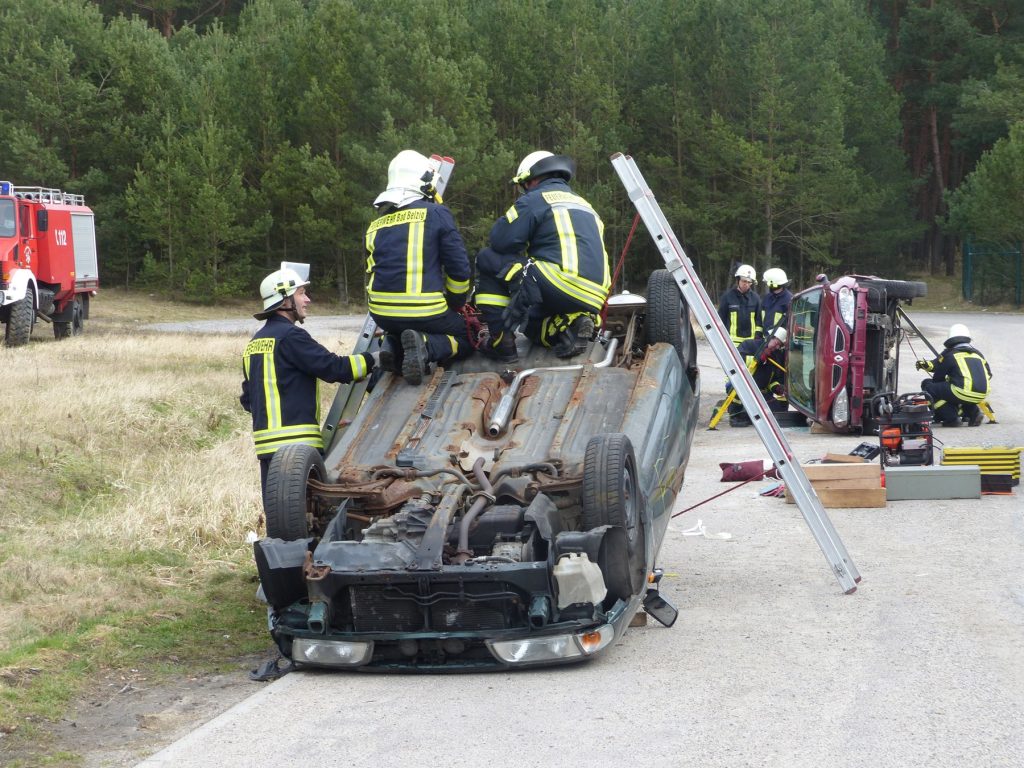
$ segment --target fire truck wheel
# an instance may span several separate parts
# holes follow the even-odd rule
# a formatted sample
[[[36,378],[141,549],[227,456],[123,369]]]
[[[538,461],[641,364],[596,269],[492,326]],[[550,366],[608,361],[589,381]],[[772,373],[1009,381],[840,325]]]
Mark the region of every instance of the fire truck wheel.
[[[696,344],[695,334],[689,321],[689,310],[672,275],[668,270],[660,269],[652,272],[648,282],[645,327],[646,340],[648,344],[663,342],[671,344],[676,351],[685,370],[694,358],[694,351]]]
[[[290,541],[310,537],[311,519],[306,482],[311,478],[322,482],[326,475],[324,463],[319,451],[309,445],[295,444],[286,446],[276,451],[269,465],[263,502],[266,520],[267,536]]]
[[[34,325],[35,315],[34,295],[30,292],[26,297],[10,306],[10,312],[6,328],[5,341],[6,345],[11,347],[20,346],[28,343]]]

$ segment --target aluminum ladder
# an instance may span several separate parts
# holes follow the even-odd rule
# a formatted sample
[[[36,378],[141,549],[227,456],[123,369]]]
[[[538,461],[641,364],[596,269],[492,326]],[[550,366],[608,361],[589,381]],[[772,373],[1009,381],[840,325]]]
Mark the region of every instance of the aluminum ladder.
[[[793,453],[779,426],[727,332],[712,301],[697,276],[693,266],[673,232],[632,157],[617,152],[611,158],[611,162],[663,258],[683,297],[699,323],[729,380],[751,418],[752,424],[786,484],[787,493],[791,494],[845,594],[854,593],[861,577],[802,468]]]

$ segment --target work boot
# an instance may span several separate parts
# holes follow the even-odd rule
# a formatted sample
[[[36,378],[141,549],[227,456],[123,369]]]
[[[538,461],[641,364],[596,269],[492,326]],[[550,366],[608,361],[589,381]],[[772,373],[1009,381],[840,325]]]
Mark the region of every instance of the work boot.
[[[429,366],[429,354],[421,333],[412,329],[407,329],[401,333],[401,341],[403,350],[402,375],[406,382],[411,385],[420,385]]]
[[[382,370],[394,373],[397,373],[396,360],[396,348],[398,341],[393,335],[384,335],[381,341],[379,366]]]
[[[503,364],[512,364],[518,362],[518,355],[514,335],[505,331],[497,345],[492,345],[489,340],[479,349],[482,354]]]
[[[964,406],[963,411],[963,422],[973,427],[982,425],[984,416],[979,406],[968,407],[970,406]]]
[[[961,422],[959,418],[954,419],[942,421],[941,424],[943,427],[952,428],[961,426]]]
[[[558,342],[554,347],[555,355],[560,358],[567,358],[576,356],[583,353],[586,349],[595,332],[595,325],[593,319],[588,315],[584,314],[573,320],[568,329],[560,334]]]

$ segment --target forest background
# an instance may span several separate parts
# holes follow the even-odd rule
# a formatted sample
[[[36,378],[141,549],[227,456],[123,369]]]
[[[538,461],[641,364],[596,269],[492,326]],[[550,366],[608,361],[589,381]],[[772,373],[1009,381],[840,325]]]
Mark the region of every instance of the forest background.
[[[783,267],[799,287],[819,273],[955,274],[963,237],[1018,244],[1024,234],[1024,4],[1013,0],[269,0],[0,0],[0,177],[25,185],[56,187],[85,195],[96,215],[103,281],[200,301],[252,294],[261,277],[282,260],[311,262],[316,284],[333,286],[337,300],[363,301],[363,235],[392,156],[402,148],[453,155],[458,164],[445,201],[455,214],[471,254],[485,243],[490,226],[516,197],[510,179],[520,158],[538,148],[571,155],[579,165],[574,187],[603,214],[609,253],[619,254],[635,214],[607,159],[619,150],[633,155],[710,291],[726,288],[736,263]],[[619,288],[640,291],[660,258],[641,237],[632,251]]]

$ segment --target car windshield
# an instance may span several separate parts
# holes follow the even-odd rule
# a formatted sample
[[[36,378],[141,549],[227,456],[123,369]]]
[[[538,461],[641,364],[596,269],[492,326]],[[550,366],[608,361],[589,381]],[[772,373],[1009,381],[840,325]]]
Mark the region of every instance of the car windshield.
[[[789,337],[787,363],[788,386],[787,395],[790,400],[810,413],[816,413],[814,394],[815,341],[817,336],[822,289],[818,288],[795,298],[791,306],[792,330]]]
[[[11,237],[15,235],[15,204],[13,200],[8,199],[4,199],[0,201],[0,237]]]

